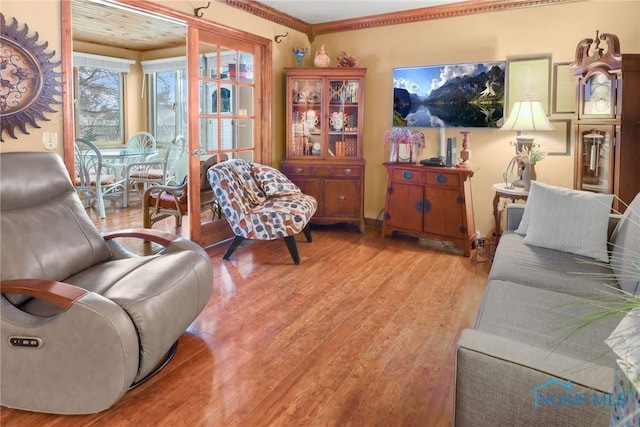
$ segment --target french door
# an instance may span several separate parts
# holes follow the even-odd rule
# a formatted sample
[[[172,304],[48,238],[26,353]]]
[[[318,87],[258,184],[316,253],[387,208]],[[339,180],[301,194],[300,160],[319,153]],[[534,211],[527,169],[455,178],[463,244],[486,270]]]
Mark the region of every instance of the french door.
[[[110,0],[114,7],[150,13],[160,18],[167,17],[187,24],[187,94],[183,102],[187,108],[188,126],[189,238],[205,247],[232,236],[225,220],[213,219],[210,211],[202,212],[200,208],[200,162],[214,154],[221,158],[242,158],[270,164],[272,147],[271,126],[271,108],[272,61],[271,40],[246,32],[210,22],[159,4],[134,0]],[[72,35],[71,0],[61,0],[62,48],[62,70],[64,75],[63,116],[64,159],[70,174],[74,176],[74,133],[72,73]]]
[[[200,176],[202,163],[214,155],[218,161],[237,158],[250,161],[263,162],[267,161],[262,145],[271,145],[263,128],[265,107],[262,103],[264,90],[263,71],[264,53],[262,47],[250,41],[241,40],[203,29],[191,27],[188,32],[189,108],[189,184],[190,221],[191,239],[205,246],[212,244],[233,236],[226,220],[214,217],[209,209],[196,213],[201,206],[200,179],[191,179]]]

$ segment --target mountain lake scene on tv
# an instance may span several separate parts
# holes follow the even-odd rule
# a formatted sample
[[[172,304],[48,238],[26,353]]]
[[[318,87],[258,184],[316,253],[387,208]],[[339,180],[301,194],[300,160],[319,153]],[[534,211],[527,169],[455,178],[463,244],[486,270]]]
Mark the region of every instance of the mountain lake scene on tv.
[[[505,74],[506,62],[483,62],[479,63],[465,63],[422,67],[394,68],[394,93],[393,126],[424,127],[453,127],[494,128],[500,126],[503,116],[505,85]]]

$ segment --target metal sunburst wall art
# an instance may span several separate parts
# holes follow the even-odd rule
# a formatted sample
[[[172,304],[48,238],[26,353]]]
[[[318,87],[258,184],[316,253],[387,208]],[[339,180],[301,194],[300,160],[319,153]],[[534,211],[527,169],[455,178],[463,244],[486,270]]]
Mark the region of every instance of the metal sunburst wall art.
[[[17,21],[14,17],[10,25],[6,25],[4,14],[0,14],[1,27],[0,42],[0,141],[4,142],[5,131],[11,138],[16,139],[16,128],[28,136],[27,123],[35,128],[40,128],[36,121],[50,121],[45,117],[44,112],[52,113],[57,111],[50,106],[62,103],[53,97],[63,95],[59,88],[63,84],[57,80],[63,74],[53,71],[55,67],[59,66],[61,62],[49,62],[56,52],[46,53],[48,42],[38,43],[39,36],[37,32],[29,38],[29,29],[26,24],[19,30]]]

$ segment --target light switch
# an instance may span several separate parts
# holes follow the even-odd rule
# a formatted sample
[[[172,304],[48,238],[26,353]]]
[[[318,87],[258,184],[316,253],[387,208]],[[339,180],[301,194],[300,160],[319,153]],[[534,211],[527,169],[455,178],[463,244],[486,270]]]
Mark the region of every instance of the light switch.
[[[43,133],[43,145],[45,149],[50,150],[54,150],[57,148],[58,144],[57,132],[51,131],[47,131]]]

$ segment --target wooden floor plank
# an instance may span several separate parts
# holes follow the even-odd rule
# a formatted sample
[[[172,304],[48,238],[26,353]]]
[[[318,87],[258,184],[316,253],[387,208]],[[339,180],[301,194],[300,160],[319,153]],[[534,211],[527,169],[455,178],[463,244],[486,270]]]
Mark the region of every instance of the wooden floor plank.
[[[1,408],[0,423],[4,426],[130,426],[164,425],[179,426],[294,426],[363,426],[443,426],[451,424],[455,342],[461,330],[473,325],[490,265],[472,263],[469,258],[425,247],[415,238],[404,236],[382,239],[378,228],[369,227],[363,235],[348,225],[313,226],[313,243],[298,238],[301,265],[294,265],[283,241],[259,242],[239,248],[228,261],[221,260],[228,243],[206,248],[213,264],[214,290],[208,305],[180,339],[177,355],[156,377],[126,395],[110,409],[94,415],[62,416]],[[140,207],[134,203],[118,215],[108,215],[108,220],[93,219],[102,231],[141,225]],[[171,218],[156,224],[159,229],[179,232]]]

